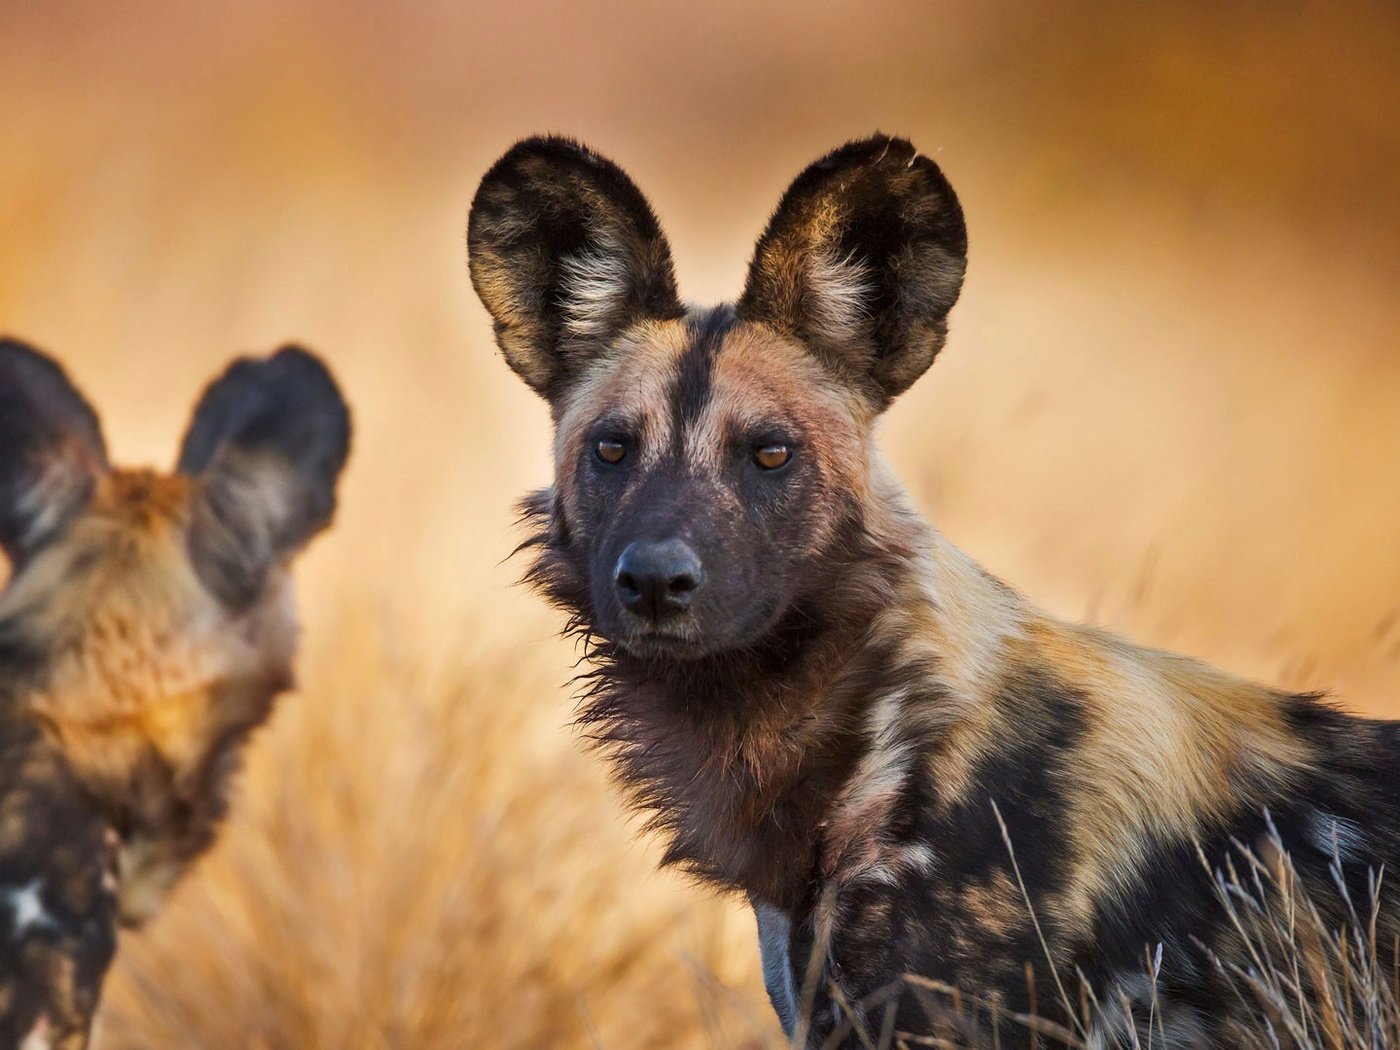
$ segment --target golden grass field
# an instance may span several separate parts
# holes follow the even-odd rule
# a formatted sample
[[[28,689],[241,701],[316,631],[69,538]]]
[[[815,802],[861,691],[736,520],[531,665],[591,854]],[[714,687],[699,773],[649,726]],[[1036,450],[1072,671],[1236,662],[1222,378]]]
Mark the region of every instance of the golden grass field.
[[[571,646],[554,638],[555,617],[513,583],[513,500],[549,478],[547,413],[500,361],[466,278],[462,230],[477,177],[514,138],[542,129],[576,133],[622,163],[650,196],[673,240],[683,290],[700,301],[735,295],[754,239],[787,180],[824,149],[878,127],[906,134],[942,164],[963,198],[973,243],[969,278],[944,357],[889,414],[885,446],[924,512],[957,543],[1044,605],[1287,687],[1333,690],[1351,709],[1400,717],[1400,16],[1391,3],[1081,7],[931,3],[760,7],[722,0],[691,12],[617,3],[333,4],[44,4],[22,0],[0,6],[0,328],[59,355],[102,412],[115,459],[169,464],[197,390],[234,355],[301,340],[330,360],[355,408],[357,436],[338,521],[298,569],[305,632],[300,686],[256,739],[225,835],[146,932],[124,935],[103,1008],[103,1047],[722,1047],[770,1045],[778,1037],[759,982],[751,918],[740,908],[665,874],[568,726]]]

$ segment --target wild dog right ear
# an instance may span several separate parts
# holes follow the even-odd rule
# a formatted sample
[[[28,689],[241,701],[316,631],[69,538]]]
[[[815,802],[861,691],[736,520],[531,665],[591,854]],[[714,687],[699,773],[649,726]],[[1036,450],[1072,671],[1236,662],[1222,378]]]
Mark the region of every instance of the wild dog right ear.
[[[348,408],[331,374],[319,359],[302,349],[287,346],[268,359],[240,359],[204,391],[182,444],[177,470],[200,479],[201,486],[193,507],[188,544],[197,573],[210,590],[233,609],[245,608],[263,590],[270,570],[293,554],[330,523],[336,503],[336,484],[348,456],[351,426]]]
[[[742,319],[764,323],[803,342],[824,364],[862,389],[881,409],[927,370],[946,338],[946,319],[959,294],[966,265],[967,239],[962,212],[954,192],[935,163],[918,153],[908,141],[879,134],[837,149],[809,166],[788,188],[757,245],[737,312]]]
[[[497,341],[509,365],[537,392],[552,401],[608,341],[637,320],[681,317],[669,246],[645,197],[619,167],[573,140],[557,137],[536,137],[518,143],[485,174],[473,202],[468,225],[468,255],[472,283],[493,320]]]
[[[98,477],[108,469],[107,454],[97,415],[54,360],[21,342],[0,337],[0,547],[16,568],[57,534],[86,503]]]

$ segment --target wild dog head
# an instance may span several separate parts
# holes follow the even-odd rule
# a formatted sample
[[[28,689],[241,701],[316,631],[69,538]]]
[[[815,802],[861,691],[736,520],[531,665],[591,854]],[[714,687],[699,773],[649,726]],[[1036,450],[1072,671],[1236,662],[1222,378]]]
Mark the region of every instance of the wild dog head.
[[[538,571],[553,594],[602,636],[640,657],[696,657],[742,649],[767,636],[824,585],[830,558],[858,525],[873,483],[871,433],[875,418],[929,367],[942,345],[965,270],[966,236],[960,205],[938,167],[903,140],[877,136],[838,148],[803,171],[786,191],[756,248],[737,304],[706,310],[684,307],[677,293],[669,247],[645,197],[617,166],[573,141],[539,137],[517,144],[486,173],[473,204],[467,232],[471,275],[508,364],[551,405],[555,428],[555,483],[535,507],[549,517],[549,559]]]
[[[268,714],[275,694],[291,685],[295,629],[287,575],[289,562],[332,519],[337,479],[347,458],[350,427],[347,409],[327,368],[303,349],[287,348],[264,360],[241,359],[206,389],[194,412],[173,473],[119,469],[110,464],[97,415],[56,362],[25,344],[0,340],[0,543],[12,569],[0,600],[0,689],[12,696],[12,708],[38,720],[119,839],[119,898],[124,919],[144,919],[190,859],[211,842],[237,746]]]

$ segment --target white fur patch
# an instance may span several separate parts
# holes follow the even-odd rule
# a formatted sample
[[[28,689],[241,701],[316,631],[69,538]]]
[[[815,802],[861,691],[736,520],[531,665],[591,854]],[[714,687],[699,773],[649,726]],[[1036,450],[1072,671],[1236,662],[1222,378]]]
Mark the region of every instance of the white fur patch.
[[[17,542],[21,549],[34,547],[59,528],[65,515],[72,509],[81,481],[74,464],[66,455],[47,463],[38,477],[33,479],[31,484],[20,492],[18,507],[19,516],[24,525]]]
[[[1314,846],[1329,856],[1334,856],[1343,861],[1363,859],[1365,852],[1365,837],[1363,828],[1355,821],[1318,811],[1314,816],[1311,829]]]
[[[871,707],[867,724],[870,744],[838,805],[842,822],[861,826],[902,790],[917,756],[915,745],[901,736],[903,706],[909,695],[907,690],[896,690],[880,697]],[[916,842],[904,844],[883,843],[875,856],[856,873],[860,878],[893,886],[909,871],[928,873],[936,867],[936,853],[929,844]],[[862,828],[860,834],[879,835],[879,827]]]
[[[21,887],[8,889],[4,893],[4,900],[12,915],[13,931],[12,935],[14,940],[21,940],[33,929],[48,929],[54,925],[54,920],[45,907],[42,900],[43,882],[39,879],[35,879]]]
[[[867,304],[870,291],[867,268],[850,257],[840,260],[827,251],[814,251],[809,257],[807,274],[809,309],[814,331],[827,342],[842,343],[858,339],[863,332],[867,318]]]
[[[562,259],[564,326],[569,335],[582,338],[606,336],[616,322],[617,308],[628,296],[629,282],[626,253],[620,245],[605,241],[601,250],[592,250]]]
[[[50,1025],[46,1016],[41,1016],[25,1036],[23,1040],[19,1045],[18,1050],[49,1050],[53,1045],[50,1035]]]

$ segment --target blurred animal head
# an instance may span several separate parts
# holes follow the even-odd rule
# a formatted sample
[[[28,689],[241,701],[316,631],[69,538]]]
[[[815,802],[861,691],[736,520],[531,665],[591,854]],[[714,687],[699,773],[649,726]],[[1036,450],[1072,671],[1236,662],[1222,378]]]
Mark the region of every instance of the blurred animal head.
[[[0,690],[10,699],[9,713],[37,721],[119,838],[119,896],[123,917],[133,922],[147,916],[188,862],[212,841],[238,745],[268,715],[274,695],[290,686],[296,632],[287,577],[288,562],[332,519],[338,478],[348,456],[349,413],[329,372],[314,355],[289,347],[264,360],[240,359],[200,398],[172,474],[112,467],[96,414],[55,361],[16,341],[0,341],[0,544],[11,564],[11,577],[0,597]]]
[[[861,522],[872,488],[881,484],[871,437],[875,417],[928,368],[945,340],[947,315],[958,297],[966,263],[966,232],[957,198],[936,165],[903,140],[877,136],[839,148],[811,165],[788,188],[755,249],[743,294],[735,305],[703,310],[684,307],[676,291],[669,248],[646,198],[617,166],[575,142],[558,138],[532,138],[511,149],[485,176],[472,206],[468,235],[471,276],[508,364],[551,405],[555,426],[556,483],[533,507],[549,524],[538,579],[593,630],[637,656],[695,657],[743,648],[770,634],[831,578],[826,569]]]

